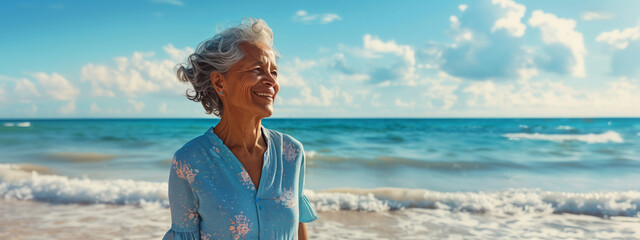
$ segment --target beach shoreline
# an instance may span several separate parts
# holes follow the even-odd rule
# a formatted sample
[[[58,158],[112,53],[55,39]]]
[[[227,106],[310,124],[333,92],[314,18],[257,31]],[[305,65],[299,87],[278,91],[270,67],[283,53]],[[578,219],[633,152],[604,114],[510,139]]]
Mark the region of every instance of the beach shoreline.
[[[457,213],[439,209],[406,209],[401,210],[377,212],[357,211],[331,211],[319,212],[319,219],[306,225],[311,239],[508,239],[513,238],[526,239],[640,239],[640,217],[613,217],[609,219],[591,216],[570,214],[528,215],[504,217],[461,212]],[[53,204],[44,202],[17,200],[0,200],[0,211],[4,216],[0,221],[0,239],[14,240],[35,239],[161,239],[170,226],[170,209],[157,206],[144,206],[101,204]]]

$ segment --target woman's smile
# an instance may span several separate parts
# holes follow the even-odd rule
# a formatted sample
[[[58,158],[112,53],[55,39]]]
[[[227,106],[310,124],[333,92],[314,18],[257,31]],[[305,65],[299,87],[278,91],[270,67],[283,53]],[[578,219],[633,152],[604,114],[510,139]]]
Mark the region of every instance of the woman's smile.
[[[274,95],[274,90],[272,89],[265,89],[267,90],[253,91],[254,96],[255,95],[256,95],[261,98],[270,99],[272,101],[273,101]]]
[[[243,58],[231,67],[229,72],[226,76],[225,80],[221,82],[222,87],[227,94],[222,96],[223,101],[227,101],[228,111],[235,111],[240,110],[253,116],[262,118],[272,116],[274,101],[279,90],[279,85],[277,79],[277,68],[273,51],[270,47],[260,42],[253,44],[244,42],[238,45],[244,54]]]

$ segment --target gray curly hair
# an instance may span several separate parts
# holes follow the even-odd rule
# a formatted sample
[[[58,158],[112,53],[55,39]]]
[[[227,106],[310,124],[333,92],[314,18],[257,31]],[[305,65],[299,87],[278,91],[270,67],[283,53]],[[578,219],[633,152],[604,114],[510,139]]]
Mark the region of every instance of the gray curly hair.
[[[239,47],[240,42],[248,42],[253,44],[257,42],[261,42],[266,44],[272,49],[276,59],[280,56],[273,47],[273,33],[265,21],[261,19],[249,18],[245,18],[240,25],[230,28],[218,33],[210,39],[200,43],[193,54],[189,55],[186,64],[181,64],[177,65],[177,78],[182,82],[188,82],[192,84],[193,89],[187,89],[185,94],[188,99],[197,102],[201,102],[207,114],[214,114],[221,117],[223,110],[223,105],[217,92],[216,92],[210,79],[210,75],[214,72],[226,73],[230,67],[243,58],[244,54]],[[193,91],[193,96],[188,92]]]

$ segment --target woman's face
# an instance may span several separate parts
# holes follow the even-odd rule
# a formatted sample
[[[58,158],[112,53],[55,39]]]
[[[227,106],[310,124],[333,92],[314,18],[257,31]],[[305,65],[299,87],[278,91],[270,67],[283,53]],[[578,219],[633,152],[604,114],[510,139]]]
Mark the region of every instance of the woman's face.
[[[253,44],[245,42],[238,45],[245,55],[241,60],[234,64],[224,76],[224,81],[221,82],[223,94],[222,96],[224,110],[222,114],[239,114],[262,118],[271,116],[273,113],[273,106],[279,87],[277,80],[277,68],[274,54],[271,48],[262,43]]]

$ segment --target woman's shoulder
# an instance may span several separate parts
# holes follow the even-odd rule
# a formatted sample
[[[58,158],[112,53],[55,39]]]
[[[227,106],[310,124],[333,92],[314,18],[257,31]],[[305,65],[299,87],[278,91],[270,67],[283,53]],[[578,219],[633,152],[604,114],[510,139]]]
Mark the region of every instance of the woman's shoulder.
[[[192,139],[186,143],[181,147],[174,153],[174,158],[185,160],[190,159],[202,154],[206,153],[206,148],[204,145],[206,142],[206,136],[202,135]]]

